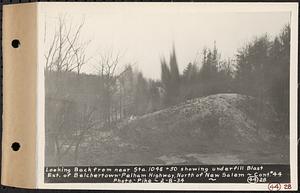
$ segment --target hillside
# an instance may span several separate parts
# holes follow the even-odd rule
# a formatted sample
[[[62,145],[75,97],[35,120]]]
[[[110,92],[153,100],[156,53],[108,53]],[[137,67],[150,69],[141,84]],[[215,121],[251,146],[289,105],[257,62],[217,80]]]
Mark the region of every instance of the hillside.
[[[109,145],[106,146],[102,144],[101,150],[95,148],[95,154],[101,157],[98,164],[110,164],[112,163],[125,165],[132,164],[207,164],[262,163],[288,163],[288,138],[283,136],[282,131],[288,128],[282,128],[276,114],[270,105],[263,104],[252,97],[236,94],[218,94],[202,98],[193,99],[186,102],[166,109],[128,120],[119,125],[110,135]]]

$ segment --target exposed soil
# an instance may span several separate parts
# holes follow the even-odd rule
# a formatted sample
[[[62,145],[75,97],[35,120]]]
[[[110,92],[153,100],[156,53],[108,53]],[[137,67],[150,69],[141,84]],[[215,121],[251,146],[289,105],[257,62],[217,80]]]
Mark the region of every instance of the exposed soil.
[[[289,162],[289,151],[288,130],[281,122],[277,116],[271,105],[263,103],[252,97],[236,94],[218,94],[202,98],[193,99],[172,107],[129,120],[123,122],[115,129],[106,133],[104,137],[99,138],[90,144],[82,145],[80,157],[80,165],[127,165],[194,164],[230,164],[271,163],[276,164]]]

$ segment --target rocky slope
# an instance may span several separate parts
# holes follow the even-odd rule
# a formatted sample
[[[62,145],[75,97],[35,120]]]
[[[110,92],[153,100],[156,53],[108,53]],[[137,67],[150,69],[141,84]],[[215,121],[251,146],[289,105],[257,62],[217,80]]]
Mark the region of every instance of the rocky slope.
[[[275,112],[270,105],[263,103],[252,97],[236,94],[218,94],[202,98],[193,99],[181,104],[159,111],[136,118],[123,124],[115,133],[121,140],[125,144],[131,144],[132,148],[123,150],[127,152],[128,158],[133,157],[131,163],[139,163],[139,160],[147,159],[150,164],[161,163],[166,164],[183,164],[190,163],[194,164],[247,163],[284,163],[288,161],[288,138],[282,135],[282,130],[288,130],[288,128],[282,128]]]

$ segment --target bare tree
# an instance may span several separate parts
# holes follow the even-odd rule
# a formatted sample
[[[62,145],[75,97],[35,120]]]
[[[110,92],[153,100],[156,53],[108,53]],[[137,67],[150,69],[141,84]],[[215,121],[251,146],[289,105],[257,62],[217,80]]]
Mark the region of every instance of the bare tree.
[[[115,52],[111,49],[110,51],[104,52],[100,55],[98,63],[96,67],[97,73],[100,78],[100,86],[102,90],[101,95],[102,93],[100,104],[102,104],[102,120],[104,120],[104,127],[110,127],[112,122],[122,118],[122,110],[123,90],[121,81],[121,77],[125,75],[127,71],[131,70],[131,65],[129,64],[125,65],[125,69],[118,73],[116,71],[117,67],[120,63],[121,56],[120,52]],[[117,92],[119,96],[115,96]],[[116,99],[114,102],[114,97]]]
[[[78,104],[74,101],[68,98],[68,94],[64,91],[69,86],[67,82],[65,82],[65,74],[71,72],[76,72],[78,78],[73,81],[80,81],[79,79],[82,67],[87,63],[86,50],[90,41],[81,41],[81,32],[84,25],[84,21],[77,26],[67,22],[64,17],[59,17],[57,27],[50,39],[50,42],[45,54],[45,71],[47,77],[47,73],[54,73],[54,78],[49,82],[46,81],[46,86],[52,84],[56,90],[51,92],[51,98],[45,98],[52,106],[51,110],[46,111],[56,117],[50,125],[53,125],[49,129],[52,137],[47,138],[49,147],[54,149],[55,160],[56,164],[61,164],[65,155],[71,152],[70,150],[74,150],[74,159],[76,163],[78,160],[78,155],[80,146],[84,140],[84,137],[89,133],[88,131],[94,126],[94,122],[91,117],[94,113],[94,109],[84,104]],[[79,114],[73,113],[75,112],[80,112]]]
[[[105,125],[106,126],[110,126],[111,120],[111,113],[112,107],[111,109],[112,103],[112,96],[115,91],[116,87],[116,78],[115,74],[116,68],[119,63],[120,57],[120,53],[114,54],[112,49],[108,52],[100,54],[100,58],[98,62],[98,68],[97,66],[98,73],[100,77],[100,80],[102,92],[101,102],[102,106],[103,118]]]
[[[125,67],[125,70],[121,73],[119,74],[118,79],[119,101],[118,100],[119,109],[118,107],[119,115],[119,119],[125,118],[126,116],[126,110],[125,110],[130,103],[133,98],[133,73],[131,64],[127,64]]]
[[[64,158],[66,158],[66,155],[74,154],[74,164],[78,164],[79,156],[79,151],[80,147],[87,137],[92,135],[91,131],[96,124],[96,122],[94,119],[95,108],[85,105],[76,104],[71,102],[60,101],[61,106],[56,113],[54,133],[55,153],[55,161],[58,165],[62,163]],[[71,119],[73,121],[68,121]]]
[[[95,112],[95,108],[89,106],[85,106],[84,110],[80,113],[80,120],[78,130],[78,132],[75,139],[74,158],[75,163],[77,166],[79,159],[79,150],[80,146],[84,140],[85,136],[88,135],[92,135],[91,130],[96,124],[96,122],[93,118],[94,112]]]
[[[48,71],[58,71],[56,72],[64,71],[69,72],[67,71],[72,71],[76,70],[79,75],[82,66],[88,61],[85,54],[86,48],[90,41],[85,41],[87,42],[80,41],[80,34],[84,25],[84,21],[76,27],[71,24],[67,25],[65,18],[60,17],[58,20],[58,25],[56,31],[55,31],[48,48],[46,49],[45,58],[45,69]]]

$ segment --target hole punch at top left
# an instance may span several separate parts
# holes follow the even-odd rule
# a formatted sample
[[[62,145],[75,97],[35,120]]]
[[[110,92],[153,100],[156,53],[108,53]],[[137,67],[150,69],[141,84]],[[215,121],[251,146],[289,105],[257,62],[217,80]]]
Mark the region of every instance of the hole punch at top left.
[[[15,40],[12,40],[11,44],[13,48],[19,48],[21,44],[19,40],[17,39],[13,39]]]

